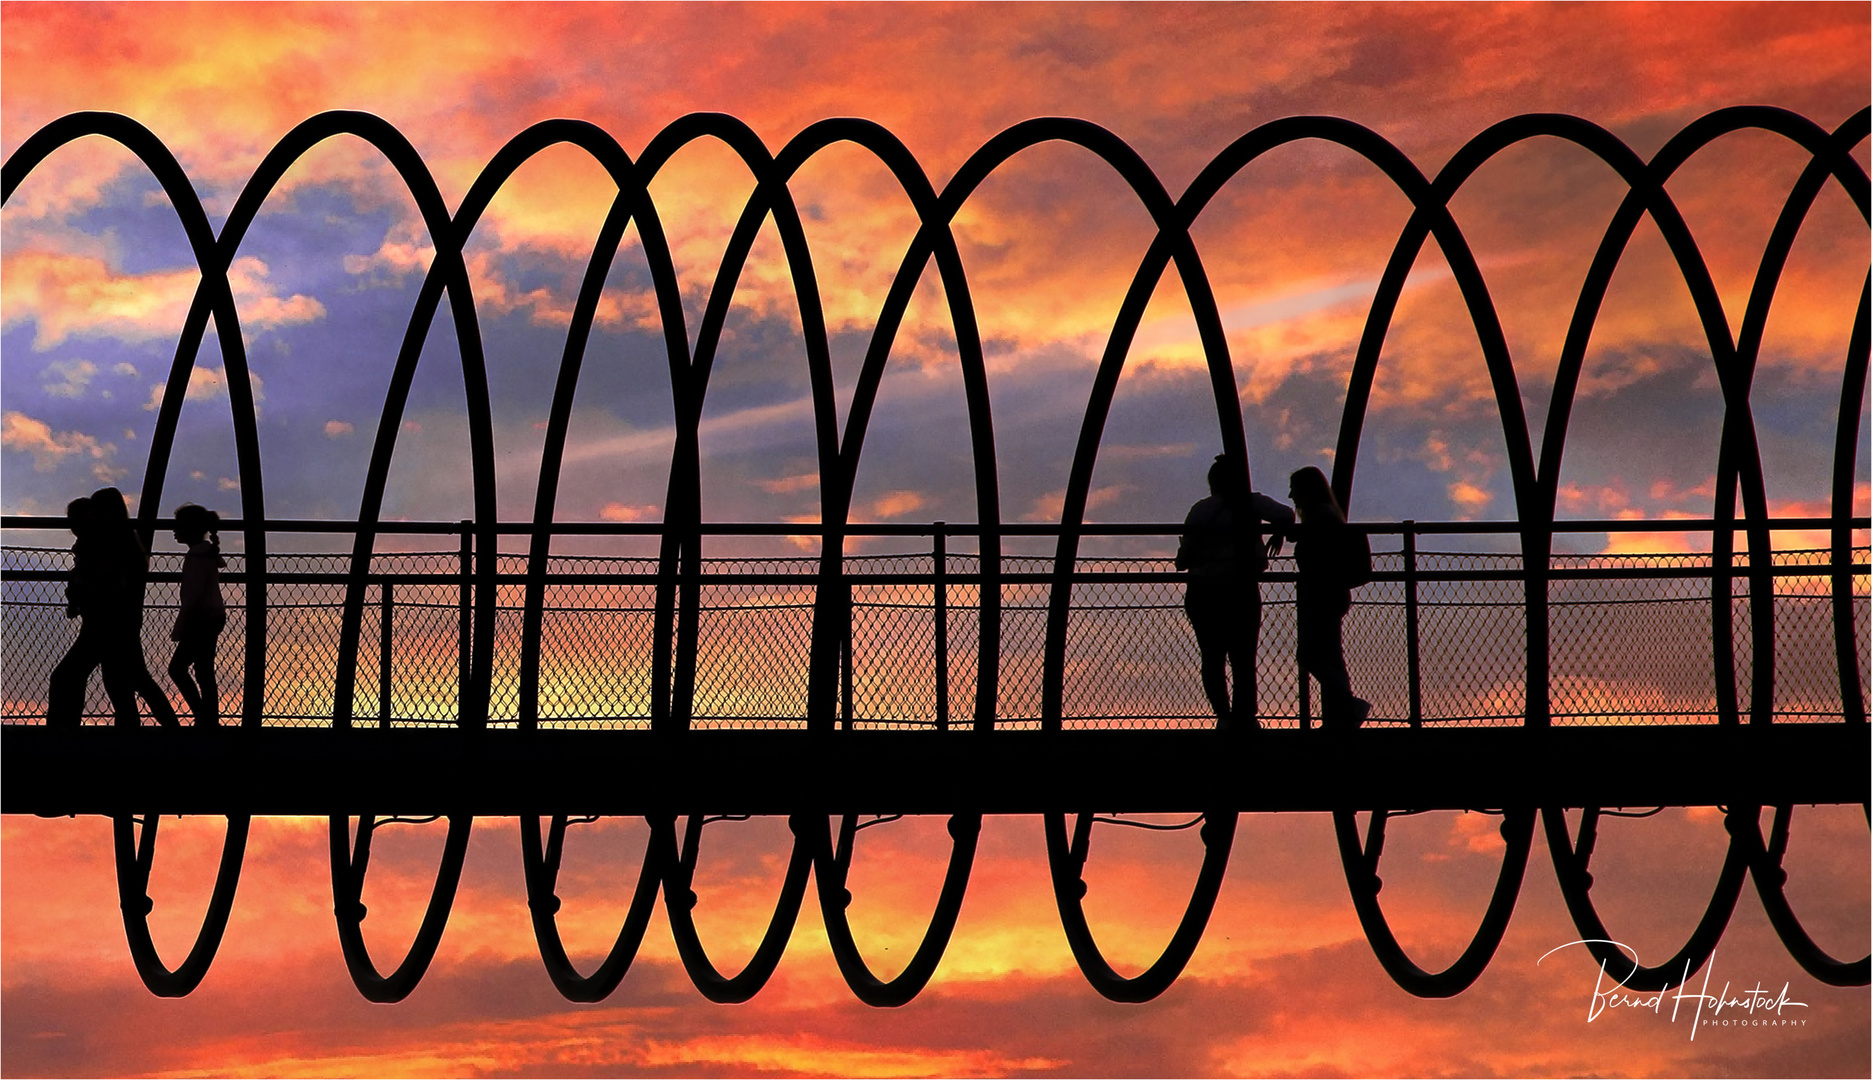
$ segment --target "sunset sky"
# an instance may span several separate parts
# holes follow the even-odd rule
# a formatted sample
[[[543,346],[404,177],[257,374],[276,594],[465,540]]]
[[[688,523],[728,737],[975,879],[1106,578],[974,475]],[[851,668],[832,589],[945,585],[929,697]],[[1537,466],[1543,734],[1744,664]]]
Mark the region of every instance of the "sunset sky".
[[[887,1013],[861,1006],[840,983],[815,912],[806,912],[773,985],[747,1006],[708,1005],[685,981],[660,913],[622,990],[600,1006],[570,1006],[551,989],[530,938],[514,821],[480,822],[455,915],[430,976],[404,1005],[366,1005],[348,985],[333,930],[323,821],[259,821],[223,954],[196,995],[164,1002],[143,991],[124,948],[103,819],[0,821],[0,1070],[9,1075],[1063,1074],[1068,1075],[1866,1075],[1872,995],[1820,986],[1786,957],[1750,889],[1715,960],[1715,981],[1791,988],[1801,1026],[1698,1031],[1647,1012],[1585,1018],[1596,970],[1577,949],[1538,960],[1575,937],[1538,838],[1521,906],[1490,971],[1453,1002],[1415,1001],[1386,979],[1359,933],[1326,818],[1245,819],[1217,915],[1185,978],[1154,1004],[1107,1004],[1076,973],[1052,906],[1038,821],[993,819],[949,956],[923,998]],[[1175,197],[1233,139],[1282,116],[1338,115],[1384,136],[1430,177],[1489,124],[1526,112],[1570,112],[1605,127],[1646,159],[1693,119],[1731,104],[1780,105],[1830,131],[1872,101],[1867,5],[144,5],[0,4],[0,152],[73,110],[120,111],[173,150],[218,227],[265,153],[296,124],[328,108],[375,112],[411,140],[452,208],[507,139],[549,117],[590,120],[634,156],[678,116],[728,112],[776,151],[811,122],[841,115],[875,120],[904,142],[938,189],[995,134],[1032,116],[1080,116],[1125,140]],[[174,345],[199,276],[169,201],[122,148],[90,139],[56,153],[17,189],[0,223],[0,510],[43,515],[107,481],[136,497]],[[304,157],[266,204],[230,272],[256,387],[269,516],[353,519],[393,360],[431,252],[410,195],[368,147],[340,138]],[[1372,295],[1410,206],[1378,170],[1348,150],[1312,141],[1274,150],[1226,186],[1193,229],[1227,329],[1256,487],[1280,496],[1292,468],[1331,465],[1347,376]],[[1055,144],[1021,153],[976,190],[954,224],[986,348],[1005,519],[1056,521],[1092,373],[1153,227],[1131,191],[1086,150]],[[1592,339],[1559,481],[1561,518],[1709,516],[1722,398],[1683,278],[1648,222],[1622,262]],[[1515,519],[1502,427],[1477,340],[1444,260],[1430,247],[1416,265],[1382,355],[1352,503],[1359,520]],[[496,198],[467,250],[493,398],[501,517],[528,518],[570,305],[615,186],[591,158],[561,147],[528,163]],[[1499,308],[1536,438],[1581,278],[1626,185],[1579,147],[1543,139],[1499,154],[1450,203]],[[738,287],[702,423],[704,514],[712,521],[816,521],[816,459],[797,301],[771,224]],[[1833,185],[1804,224],[1770,320],[1750,399],[1776,513],[1826,514],[1841,370],[1867,263],[1866,223]],[[557,509],[560,520],[660,521],[674,418],[660,324],[634,229],[610,277],[575,405]],[[1087,513],[1093,522],[1180,521],[1221,441],[1190,306],[1170,279],[1155,295],[1107,424]],[[944,292],[928,273],[894,349],[856,482],[854,521],[973,521],[976,512],[961,382]],[[793,179],[828,316],[842,409],[916,216],[889,172],[861,149],[832,146]],[[1650,963],[1674,953],[1707,902],[1725,835],[1713,808],[1608,824],[1595,867],[1607,922]],[[1766,236],[1806,156],[1780,136],[1745,131],[1699,152],[1669,184],[1738,326]],[[1385,903],[1424,966],[1447,964],[1473,932],[1500,857],[1495,817],[1439,813],[1399,823],[1387,851]],[[386,515],[452,521],[473,513],[460,366],[446,316],[431,337],[399,435]],[[1090,871],[1094,923],[1123,969],[1140,969],[1166,942],[1198,861],[1194,836],[1104,829]],[[650,187],[676,258],[692,337],[730,229],[753,189],[747,168],[718,142],[681,150]],[[915,948],[947,854],[940,821],[908,821],[864,832],[853,888],[859,940],[879,967]],[[1868,854],[1861,810],[1823,807],[1797,815],[1789,892],[1816,939],[1838,956],[1867,949]],[[730,970],[750,953],[786,860],[783,822],[712,825],[698,921]],[[241,512],[225,371],[211,335],[192,381],[162,500]],[[589,957],[614,935],[644,827],[612,821],[578,831],[563,890],[573,952]],[[165,823],[154,888],[158,944],[178,959],[208,894],[219,824]],[[435,827],[402,826],[408,844],[384,840],[367,889],[373,948],[398,951],[418,920],[440,844]],[[1853,513],[1872,502],[1862,420]],[[1627,543],[1598,533],[1566,541],[1586,553]],[[1708,545],[1693,533],[1647,543]]]

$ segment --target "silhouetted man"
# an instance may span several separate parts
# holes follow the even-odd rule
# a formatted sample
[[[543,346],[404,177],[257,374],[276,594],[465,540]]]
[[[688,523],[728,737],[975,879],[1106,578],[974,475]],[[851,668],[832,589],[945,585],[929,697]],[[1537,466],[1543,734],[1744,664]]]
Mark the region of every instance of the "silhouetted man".
[[[1280,526],[1292,525],[1294,514],[1286,505],[1247,488],[1245,463],[1226,455],[1218,455],[1207,474],[1211,495],[1191,506],[1175,562],[1178,568],[1189,573],[1184,607],[1199,645],[1202,685],[1221,729],[1257,730],[1260,726],[1256,704],[1256,656],[1261,617],[1259,577],[1269,555],[1279,554],[1281,539],[1279,528],[1263,547],[1258,523],[1265,520]],[[1229,667],[1233,670],[1233,701],[1231,705]]]

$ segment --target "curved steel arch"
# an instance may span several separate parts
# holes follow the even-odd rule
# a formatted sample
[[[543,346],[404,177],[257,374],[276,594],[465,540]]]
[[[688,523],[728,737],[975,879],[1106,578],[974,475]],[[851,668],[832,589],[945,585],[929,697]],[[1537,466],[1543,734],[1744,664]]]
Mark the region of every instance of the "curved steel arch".
[[[135,820],[130,814],[113,817],[113,843],[120,906],[133,963],[146,987],[159,997],[182,997],[192,992],[202,981],[218,950],[226,928],[238,886],[251,819],[248,815],[229,815],[222,854],[203,924],[184,961],[172,971],[162,962],[154,944],[147,920],[154,906],[148,890],[153,861],[159,814],[146,815],[140,835],[136,835]]]
[[[1205,814],[1200,834],[1206,851],[1187,907],[1162,955],[1141,973],[1129,979],[1118,974],[1105,959],[1092,934],[1082,906],[1088,888],[1083,876],[1095,815],[1080,813],[1069,840],[1062,811],[1043,814],[1051,882],[1063,927],[1076,962],[1094,990],[1111,1001],[1140,1004],[1161,995],[1183,971],[1198,944],[1214,908],[1227,867],[1239,815],[1233,812]]]
[[[723,114],[690,114],[663,128],[635,162],[601,129],[580,121],[550,120],[521,132],[494,156],[451,217],[421,157],[391,124],[364,113],[323,112],[295,128],[264,157],[218,237],[175,158],[149,130],[117,114],[73,113],[36,132],[0,168],[0,203],[53,151],[89,133],[114,139],[138,156],[171,198],[201,272],[159,413],[139,516],[146,532],[157,510],[187,381],[212,316],[227,364],[251,566],[250,602],[266,608],[265,485],[244,350],[227,272],[250,224],[286,170],[314,145],[339,133],[360,136],[394,165],[437,247],[393,369],[361,502],[340,649],[357,652],[363,588],[402,408],[441,299],[448,296],[461,352],[481,552],[491,553],[495,507],[488,373],[462,250],[487,206],[519,166],[550,144],[576,144],[607,170],[618,189],[597,238],[567,331],[536,496],[523,619],[521,726],[535,726],[546,559],[570,413],[604,278],[630,223],[638,224],[657,297],[669,363],[675,426],[656,609],[652,728],[681,731],[692,717],[697,657],[701,499],[699,429],[710,372],[739,277],[765,220],[773,217],[796,294],[810,380],[825,538],[809,665],[808,724],[828,727],[850,606],[842,555],[856,477],[883,371],[918,279],[935,260],[955,331],[973,450],[983,578],[975,727],[992,730],[997,714],[1001,510],[993,426],[979,324],[952,223],[977,188],[1013,155],[1044,142],[1061,141],[1091,152],[1130,186],[1158,230],[1135,273],[1090,386],[1059,524],[1042,678],[1042,726],[1060,727],[1072,570],[1108,411],[1147,301],[1173,261],[1199,329],[1225,448],[1248,460],[1232,363],[1216,300],[1189,229],[1221,188],[1262,153],[1298,139],[1324,139],[1352,149],[1382,171],[1413,206],[1374,295],[1348,383],[1332,485],[1348,506],[1376,367],[1409,270],[1432,237],[1450,264],[1495,390],[1528,564],[1527,723],[1548,722],[1547,571],[1567,429],[1591,335],[1617,263],[1647,214],[1665,238],[1700,320],[1725,404],[1717,467],[1717,595],[1730,594],[1736,512],[1751,555],[1769,552],[1767,491],[1749,397],[1766,323],[1795,235],[1830,181],[1867,217],[1872,185],[1851,152],[1872,130],[1872,110],[1862,110],[1830,133],[1786,110],[1749,106],[1715,111],[1687,125],[1646,162],[1607,130],[1576,117],[1538,114],[1509,118],[1471,139],[1432,180],[1376,132],[1337,117],[1293,117],[1258,126],[1217,155],[1174,201],[1129,144],[1095,123],[1056,117],[1018,123],[983,144],[939,193],[900,139],[870,121],[837,118],[808,126],[773,154],[745,123]],[[1513,360],[1484,276],[1447,204],[1481,167],[1507,147],[1534,137],[1563,138],[1600,158],[1629,185],[1580,284],[1536,458]],[[879,314],[842,431],[832,388],[825,310],[790,180],[817,152],[842,141],[864,148],[892,172],[920,220]],[[1716,139],[1745,128],[1773,132],[1810,154],[1764,248],[1738,328],[1733,328],[1695,238],[1664,186],[1680,167]],[[713,282],[692,350],[672,258],[648,185],[676,151],[702,137],[719,139],[743,160],[756,181]],[[1854,623],[1849,523],[1872,324],[1872,275],[1867,276],[1842,371],[1831,486],[1834,638],[1843,712],[1862,724],[1866,713]],[[794,851],[773,926],[749,970],[731,981],[714,972],[689,926],[677,939],[693,978],[726,1001],[756,991],[784,947],[811,866],[818,865],[822,905],[832,922],[851,847],[796,819]],[[1506,864],[1482,932],[1452,971],[1430,977],[1401,954],[1356,863],[1372,860],[1383,834],[1379,812],[1369,853],[1342,827],[1340,849],[1367,934],[1391,974],[1414,992],[1439,993],[1479,972],[1514,900]],[[353,909],[368,854],[369,818],[349,856],[344,819],[333,819],[333,879],[348,962],[365,993],[404,995],[420,976],[428,927],[459,871],[456,821],[418,948],[389,980],[368,967]],[[1840,964],[1811,947],[1778,888],[1787,814],[1764,845],[1755,819],[1733,819],[1730,857],[1704,924],[1716,918],[1738,857],[1754,871],[1764,904],[1792,953],[1820,977],[1864,980],[1864,965]],[[1172,957],[1129,984],[1102,966],[1062,872],[1075,850],[1057,813],[1047,834],[1062,917],[1087,976],[1102,993],[1137,994]],[[477,561],[470,676],[461,691],[463,729],[486,727],[492,672],[495,560]],[[695,818],[678,854],[671,820],[654,829],[637,894],[662,880],[674,924],[685,920],[700,826]],[[1715,692],[1722,722],[1739,724],[1731,604],[1712,603]],[[244,724],[259,724],[264,699],[265,615],[248,621]],[[1576,848],[1559,819],[1554,855],[1570,908],[1584,895],[1590,829]],[[527,860],[529,894],[550,908],[556,832],[542,847],[536,818]],[[840,962],[859,994],[908,1000],[916,989],[871,979],[845,929]],[[1772,720],[1775,649],[1754,649],[1750,723]],[[592,979],[554,971],[563,993],[591,993],[612,977],[639,904],[610,959]],[[341,664],[334,696],[334,726],[350,726],[355,674]],[[1772,569],[1758,556],[1747,568],[1749,596],[1772,595]],[[1773,642],[1773,604],[1753,604],[1754,641]],[[1203,901],[1211,860],[1227,861],[1212,843],[1186,925]],[[947,880],[937,919],[953,921],[954,909]]]
[[[1868,361],[1872,354],[1872,273],[1862,290],[1844,369],[1835,450],[1831,497],[1831,554],[1836,565],[1831,580],[1836,661],[1839,671],[1843,709],[1850,722],[1867,723],[1865,687],[1860,670],[1861,648],[1855,643],[1856,625],[1852,609],[1851,536],[1850,521],[1853,497],[1857,431],[1866,393]]]
[[[1387,810],[1373,810],[1366,842],[1361,846],[1357,835],[1356,810],[1341,810],[1333,812],[1336,840],[1358,918],[1377,959],[1390,977],[1404,990],[1418,997],[1438,998],[1455,996],[1472,985],[1486,967],[1501,941],[1519,895],[1531,846],[1534,814],[1530,808],[1506,810],[1500,831],[1505,843],[1502,865],[1488,905],[1474,937],[1455,962],[1441,972],[1429,973],[1410,959],[1393,933],[1377,899],[1382,884],[1376,870],[1382,853]]]
[[[1760,830],[1759,807],[1731,817],[1732,834],[1742,842],[1759,898],[1773,927],[1789,953],[1809,975],[1830,986],[1863,986],[1872,981],[1872,954],[1855,961],[1840,961],[1827,953],[1815,943],[1800,922],[1785,895],[1787,873],[1783,866],[1791,825],[1793,806],[1776,806],[1769,841],[1764,845]]]
[[[1725,822],[1732,836],[1708,906],[1682,947],[1670,960],[1648,968],[1620,951],[1604,924],[1589,894],[1593,884],[1590,866],[1601,808],[1585,807],[1577,843],[1569,836],[1563,807],[1544,807],[1541,815],[1558,883],[1572,919],[1590,953],[1609,972],[1625,971],[1618,979],[1619,984],[1641,993],[1665,990],[1674,978],[1680,982],[1707,962],[1732,917],[1749,864],[1748,852],[1734,821],[1741,808],[1731,808]]]
[[[836,962],[849,987],[863,1003],[876,1007],[899,1007],[914,999],[930,981],[950,940],[962,905],[977,849],[982,814],[953,815],[947,825],[953,848],[931,920],[913,955],[893,980],[881,980],[871,971],[858,950],[846,911],[853,898],[847,883],[854,852],[857,815],[843,815],[835,846],[826,823],[815,829],[811,823],[802,823],[813,831],[814,867],[822,917]]]
[[[671,818],[651,823],[652,830],[628,911],[609,953],[592,976],[581,976],[567,954],[555,920],[561,905],[555,890],[562,859],[567,816],[552,816],[548,835],[542,843],[538,816],[526,816],[521,821],[522,856],[529,913],[542,959],[555,986],[564,997],[574,1002],[591,1003],[603,1000],[616,989],[637,955],[667,869],[662,862],[671,842],[658,831],[672,828]]]
[[[354,845],[350,841],[349,817],[335,814],[330,820],[330,852],[334,913],[346,968],[359,992],[370,1002],[393,1003],[407,998],[426,972],[440,942],[455,897],[473,823],[471,815],[448,815],[447,833],[435,884],[413,943],[404,958],[388,976],[378,970],[363,939],[361,925],[368,912],[361,896],[370,856],[371,843],[377,823],[374,815],[361,815]]]
[[[493,433],[485,357],[462,250],[482,207],[475,207],[473,187],[458,219],[450,216],[436,183],[412,145],[388,123],[368,114],[327,113],[306,122],[301,129],[322,121],[326,126],[306,131],[307,135],[349,133],[364,139],[388,159],[415,200],[435,248],[393,370],[365,478],[340,633],[340,655],[355,655],[361,628],[365,583],[404,407],[444,289],[448,294],[461,359],[468,419],[476,521],[482,530],[490,530],[496,515]],[[492,548],[491,532],[483,532],[476,561],[472,645],[468,684],[459,689],[460,725],[464,730],[485,729],[492,662],[495,560],[484,555]],[[348,729],[352,719],[355,669],[341,664],[334,692],[334,726]]]
[[[174,206],[202,278],[191,304],[167,382],[152,439],[138,511],[139,528],[145,547],[149,546],[186,389],[211,314],[215,321],[228,383],[243,518],[247,521],[243,536],[250,562],[263,568],[266,557],[264,485],[250,373],[227,272],[235,245],[217,240],[201,202],[178,161],[157,136],[132,118],[108,112],[80,112],[61,117],[32,134],[0,168],[0,205],[10,199],[17,186],[50,154],[81,137],[98,134],[125,147],[150,171]],[[264,617],[246,623],[242,724],[258,727],[263,709],[266,642]],[[265,612],[266,583],[263,571],[249,587],[249,596]]]
[[[969,190],[953,181],[939,197],[922,169],[899,139],[870,121],[842,119],[815,123],[784,147],[780,157],[789,176],[803,160],[835,142],[849,142],[868,151],[890,170],[918,214],[919,226],[899,266],[874,327],[848,412],[834,479],[839,526],[846,525],[861,451],[889,355],[917,284],[930,260],[935,259],[954,333],[969,425],[978,517],[981,582],[975,720],[976,730],[992,730],[997,712],[1001,598],[1000,492],[985,355],[972,297],[951,224]],[[827,659],[828,670],[836,667],[835,659]]]
[[[812,822],[797,816],[788,821],[794,840],[774,913],[756,951],[740,972],[733,976],[723,976],[709,957],[697,931],[692,913],[699,899],[693,888],[693,877],[699,854],[701,833],[706,821],[701,815],[689,815],[679,853],[675,848],[673,818],[658,824],[655,834],[664,836],[664,886],[665,908],[682,965],[698,990],[709,1000],[720,1004],[742,1003],[752,998],[769,980],[781,959],[801,909],[814,861],[810,839]]]

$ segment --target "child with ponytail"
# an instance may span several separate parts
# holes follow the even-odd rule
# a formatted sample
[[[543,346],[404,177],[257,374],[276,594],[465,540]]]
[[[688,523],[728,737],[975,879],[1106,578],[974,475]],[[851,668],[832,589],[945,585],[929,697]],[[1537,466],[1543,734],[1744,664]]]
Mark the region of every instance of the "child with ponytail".
[[[181,598],[171,640],[178,643],[167,670],[194,714],[196,727],[218,727],[220,719],[219,696],[214,667],[218,637],[226,623],[226,610],[219,583],[219,570],[227,565],[219,552],[218,513],[190,502],[176,509],[174,539],[187,547],[181,579]]]

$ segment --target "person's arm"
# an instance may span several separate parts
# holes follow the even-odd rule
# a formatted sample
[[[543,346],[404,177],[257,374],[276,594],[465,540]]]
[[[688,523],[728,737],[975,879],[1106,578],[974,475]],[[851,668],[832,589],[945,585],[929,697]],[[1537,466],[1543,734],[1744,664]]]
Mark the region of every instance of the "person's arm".
[[[1185,519],[1184,532],[1180,537],[1175,559],[1175,568],[1180,571],[1190,570],[1199,560],[1200,548],[1203,542],[1202,532],[1203,524],[1198,517],[1203,505],[1200,501],[1192,506]]]
[[[66,618],[71,619],[79,617],[90,600],[87,576],[90,570],[89,555],[81,543],[76,543],[71,548],[73,565],[65,593],[67,600],[65,612]]]
[[[1284,525],[1291,525],[1295,520],[1295,513],[1290,507],[1270,497],[1255,491],[1252,495],[1252,504],[1256,515],[1264,520]]]
[[[1295,512],[1289,507],[1259,492],[1252,492],[1251,504],[1257,517],[1268,522],[1274,526],[1265,548],[1268,558],[1279,557],[1284,541],[1294,537]]]

